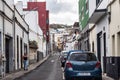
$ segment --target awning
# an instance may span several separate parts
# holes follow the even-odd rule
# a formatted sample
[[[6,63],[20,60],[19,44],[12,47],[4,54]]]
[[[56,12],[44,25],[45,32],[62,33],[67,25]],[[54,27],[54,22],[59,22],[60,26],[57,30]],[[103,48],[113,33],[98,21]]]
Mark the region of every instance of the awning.
[[[95,11],[92,15],[89,20],[89,23],[95,23],[103,16],[104,16],[107,11],[107,9],[101,9],[99,10],[95,10]]]

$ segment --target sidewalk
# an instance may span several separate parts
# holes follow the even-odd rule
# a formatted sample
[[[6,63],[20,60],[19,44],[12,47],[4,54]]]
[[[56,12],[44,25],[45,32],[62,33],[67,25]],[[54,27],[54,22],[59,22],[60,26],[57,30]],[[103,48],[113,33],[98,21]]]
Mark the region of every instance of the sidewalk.
[[[104,80],[115,80],[105,75],[102,75],[103,79]]]
[[[13,73],[6,75],[7,76],[3,79],[1,80],[14,80],[14,79],[24,75],[30,72],[36,68],[41,64],[46,61],[49,57],[49,55],[42,60],[34,64],[32,64],[30,65],[28,70],[26,71],[22,70],[18,72],[14,73]]]

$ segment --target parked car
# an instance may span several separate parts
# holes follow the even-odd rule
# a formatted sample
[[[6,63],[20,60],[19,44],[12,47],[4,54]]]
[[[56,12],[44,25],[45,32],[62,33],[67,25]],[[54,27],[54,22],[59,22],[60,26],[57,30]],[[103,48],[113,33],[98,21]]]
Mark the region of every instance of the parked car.
[[[65,78],[65,80],[81,80],[79,79],[84,80],[88,79],[97,80],[102,80],[102,74],[101,65],[94,53],[88,52],[82,51],[84,52],[72,51],[74,52],[70,52],[67,60],[66,61],[64,72]]]
[[[67,60],[68,58],[68,56],[71,54],[69,53],[78,52],[82,53],[84,51],[82,50],[70,50],[67,55]]]
[[[61,63],[61,67],[64,67],[66,60],[68,52],[69,51],[62,51],[61,54],[60,59]]]

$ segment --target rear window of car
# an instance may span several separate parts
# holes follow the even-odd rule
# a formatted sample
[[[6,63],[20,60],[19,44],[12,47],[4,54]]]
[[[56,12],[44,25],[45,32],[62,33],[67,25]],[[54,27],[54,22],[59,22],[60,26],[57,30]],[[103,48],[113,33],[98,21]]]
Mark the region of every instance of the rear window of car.
[[[73,55],[72,53],[69,59],[69,60],[74,61],[96,61],[97,60],[95,55],[92,53],[73,53]]]

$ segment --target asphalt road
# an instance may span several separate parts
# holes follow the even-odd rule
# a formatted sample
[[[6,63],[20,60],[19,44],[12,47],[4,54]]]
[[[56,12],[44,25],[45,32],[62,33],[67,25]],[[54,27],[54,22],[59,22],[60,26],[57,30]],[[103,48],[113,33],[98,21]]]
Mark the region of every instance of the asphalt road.
[[[64,80],[63,72],[61,67],[60,62],[58,58],[58,54],[54,55],[52,55],[52,56],[47,59],[49,60],[46,61],[41,65],[37,68],[31,72],[19,78],[15,79],[16,80]],[[103,80],[113,80],[109,78],[108,78],[104,76],[103,75]]]
[[[22,77],[21,77],[18,79],[15,80],[62,80],[63,78],[62,70],[60,64],[60,62],[58,58],[58,55],[54,55],[52,56],[45,62],[37,68],[31,72],[27,74]]]

